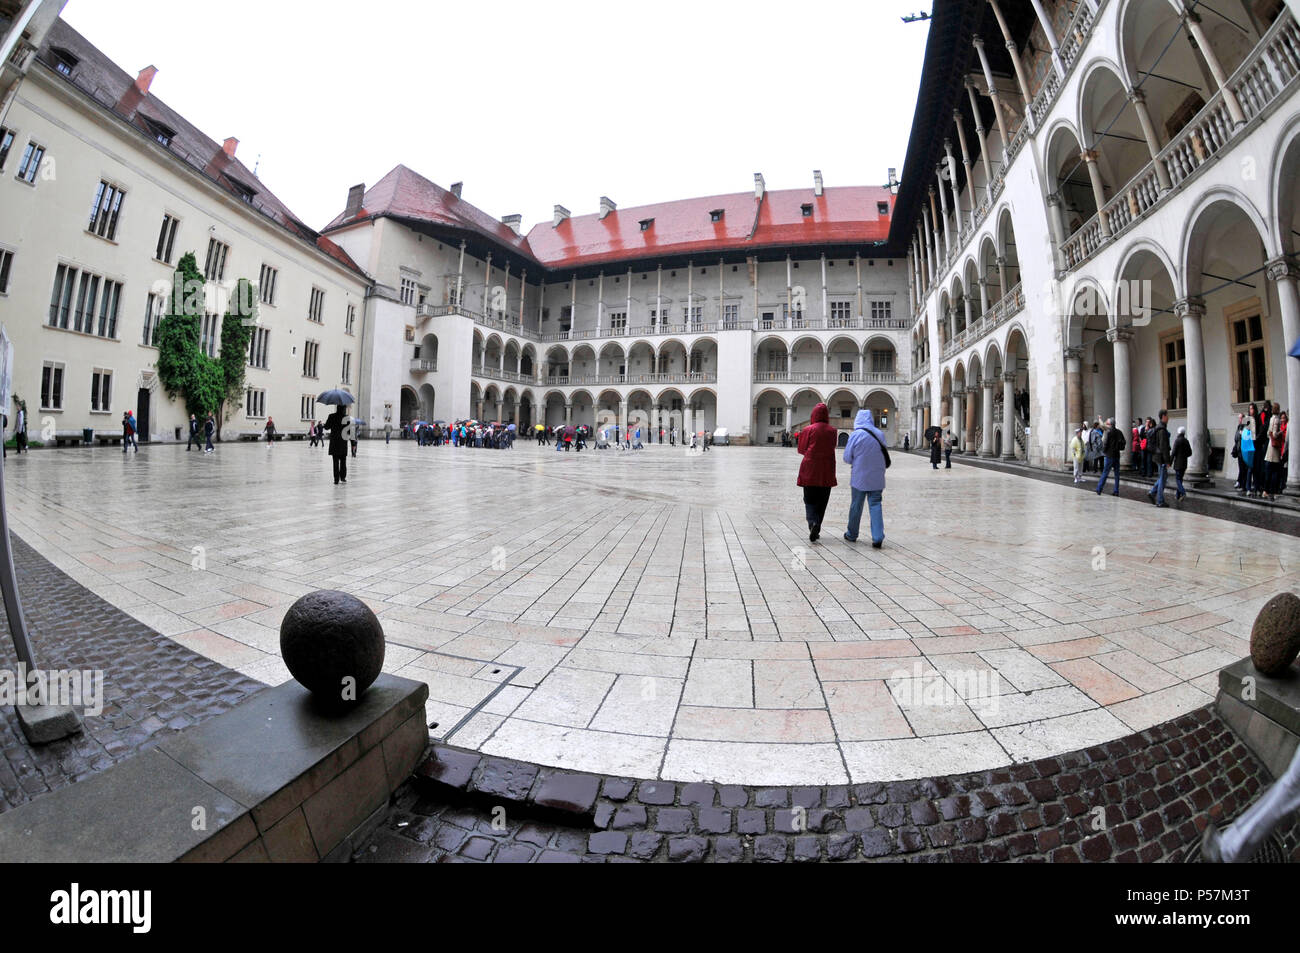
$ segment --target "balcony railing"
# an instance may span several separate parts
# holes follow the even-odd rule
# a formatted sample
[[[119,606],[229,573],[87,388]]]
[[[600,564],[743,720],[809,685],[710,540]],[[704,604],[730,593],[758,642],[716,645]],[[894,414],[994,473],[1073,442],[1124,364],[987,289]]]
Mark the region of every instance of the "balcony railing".
[[[539,379],[535,385],[541,387],[566,386],[661,384],[697,384],[716,383],[717,377],[715,372],[671,372],[661,373],[618,375],[554,376]]]
[[[977,320],[961,331],[944,345],[942,355],[945,360],[956,354],[965,347],[976,342],[1023,310],[1025,301],[1022,284],[1018,283]]]
[[[1197,114],[1158,155],[1141,170],[1098,212],[1063,243],[1061,253],[1065,268],[1073,270],[1093,256],[1104,245],[1158,208],[1168,196],[1256,123],[1257,118],[1300,77],[1300,28],[1289,10],[1283,9],[1270,29],[1229,79],[1227,86],[1234,93],[1248,121],[1239,128],[1234,124],[1221,90],[1215,94]],[[1160,172],[1163,168],[1173,189],[1161,190]]]
[[[410,361],[410,371],[413,373],[419,373],[436,372],[437,368],[436,360],[426,360],[415,358]]]
[[[815,372],[769,371],[756,371],[754,375],[754,381],[760,383],[774,382],[783,383],[823,383],[880,384],[891,384],[902,383],[902,376],[896,372]]]

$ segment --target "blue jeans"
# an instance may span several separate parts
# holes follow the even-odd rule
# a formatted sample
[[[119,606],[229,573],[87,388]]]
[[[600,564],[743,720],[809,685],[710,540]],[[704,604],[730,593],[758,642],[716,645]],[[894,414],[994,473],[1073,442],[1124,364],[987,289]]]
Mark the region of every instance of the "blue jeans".
[[[1154,498],[1157,504],[1164,504],[1164,490],[1168,469],[1168,465],[1162,463],[1158,465],[1158,473],[1156,482],[1153,486],[1147,493],[1148,497]]]
[[[852,488],[847,531],[847,535],[850,540],[856,540],[859,534],[862,513],[864,502],[868,505],[872,542],[883,542],[884,536],[882,500],[883,491],[869,491]]]
[[[1178,498],[1182,498],[1186,493],[1183,483],[1183,473],[1186,471],[1180,471],[1176,470],[1175,475],[1177,487],[1177,494]]]
[[[1118,495],[1120,484],[1120,472],[1119,461],[1109,457],[1105,457],[1103,461],[1102,473],[1096,488],[1096,493],[1101,493],[1104,487],[1108,475],[1113,471],[1114,475],[1114,493]]]

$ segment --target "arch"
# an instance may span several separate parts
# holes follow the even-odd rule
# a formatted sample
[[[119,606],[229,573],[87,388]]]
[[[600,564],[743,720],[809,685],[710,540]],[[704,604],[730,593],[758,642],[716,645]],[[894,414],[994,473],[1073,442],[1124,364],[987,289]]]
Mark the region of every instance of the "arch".
[[[1081,157],[1086,147],[1072,121],[1062,120],[1053,125],[1046,152],[1044,172],[1046,191],[1060,196],[1062,219],[1066,236],[1072,235],[1097,214],[1098,206],[1086,164]]]
[[[1074,278],[1066,288],[1065,313],[1066,325],[1065,347],[1082,347],[1082,335],[1084,328],[1095,322],[1090,321],[1099,314],[1104,317],[1113,315],[1106,291],[1096,279],[1089,275],[1081,275]]]
[[[1108,58],[1098,57],[1089,62],[1082,75],[1077,102],[1077,127],[1086,139],[1085,147],[1099,150],[1099,167],[1104,182],[1110,186],[1115,194],[1138,174],[1152,159],[1136,109],[1129,97],[1129,84],[1124,81],[1120,67]],[[1104,129],[1105,143],[1099,141]]]
[[[1262,255],[1265,259],[1273,256],[1277,247],[1264,218],[1249,199],[1238,190],[1224,186],[1216,186],[1202,194],[1185,220],[1184,230],[1180,246],[1182,252],[1183,278],[1182,293],[1188,296],[1199,296],[1202,292],[1202,266],[1209,256],[1207,250],[1209,239],[1234,209],[1254,226],[1255,236],[1259,242]]]
[[[398,426],[403,426],[411,421],[419,418],[420,400],[415,388],[408,385],[400,387],[399,402],[399,415]]]
[[[797,337],[790,343],[789,350],[792,355],[796,353],[801,345],[805,343],[811,343],[817,352],[822,353],[824,349],[821,339],[813,335],[805,334]]]
[[[1291,119],[1276,139],[1270,167],[1273,173],[1269,183],[1268,202],[1270,230],[1279,237],[1279,250],[1285,254],[1294,254],[1300,251],[1297,235],[1300,231],[1300,115]]]
[[[1115,272],[1111,287],[1119,288],[1132,268],[1134,260],[1139,254],[1148,253],[1161,264],[1170,279],[1172,287],[1177,288],[1181,286],[1181,272],[1162,245],[1148,239],[1140,238],[1129,243],[1124,249]]]

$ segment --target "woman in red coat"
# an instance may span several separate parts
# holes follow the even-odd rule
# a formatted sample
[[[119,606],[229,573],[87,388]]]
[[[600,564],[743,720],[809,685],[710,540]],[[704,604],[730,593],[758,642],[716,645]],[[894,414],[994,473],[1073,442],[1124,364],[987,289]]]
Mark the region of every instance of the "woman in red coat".
[[[813,408],[810,424],[799,433],[797,447],[798,451],[803,457],[798,474],[797,485],[803,488],[806,516],[809,527],[809,540],[815,543],[819,536],[820,528],[829,500],[831,488],[837,485],[835,474],[836,463],[835,459],[838,433],[828,422],[829,418],[828,408],[823,402]]]

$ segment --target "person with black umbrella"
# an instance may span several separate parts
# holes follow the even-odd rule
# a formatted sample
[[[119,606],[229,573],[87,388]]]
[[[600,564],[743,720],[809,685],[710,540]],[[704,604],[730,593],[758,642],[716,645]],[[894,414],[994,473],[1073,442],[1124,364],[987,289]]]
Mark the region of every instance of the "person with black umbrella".
[[[345,406],[353,402],[353,397],[344,391],[332,390],[320,394],[317,400],[324,403],[338,405],[336,409],[326,420],[325,427],[329,432],[328,452],[332,460],[334,483],[347,482],[347,459],[353,424],[349,416],[344,413]]]

